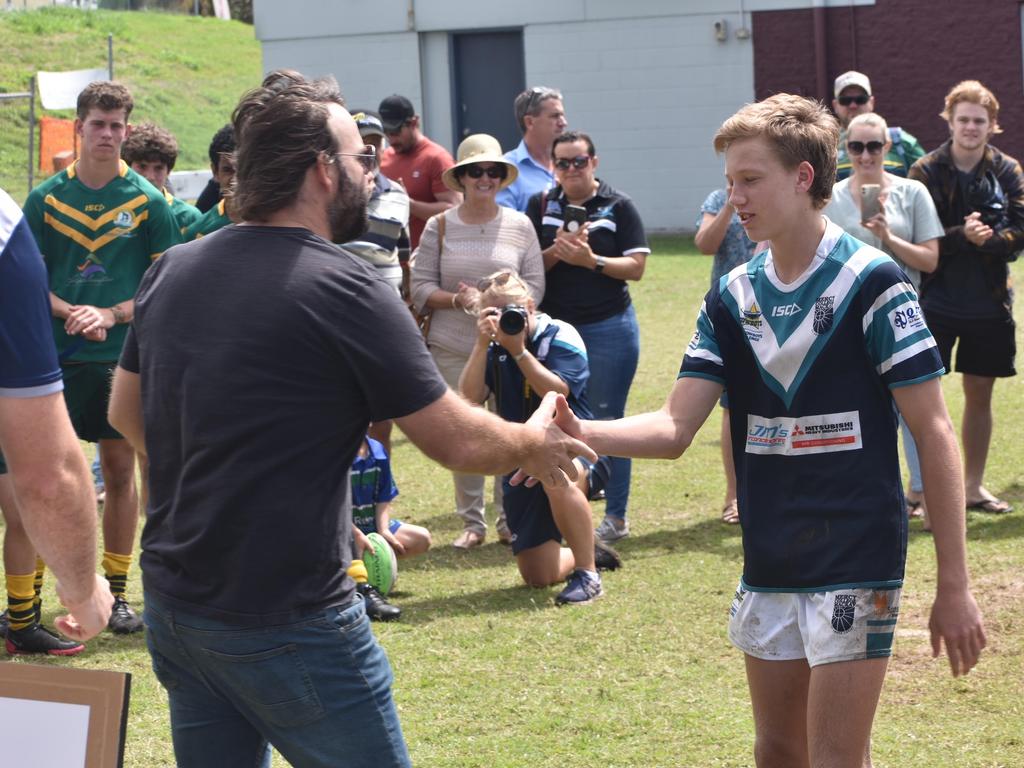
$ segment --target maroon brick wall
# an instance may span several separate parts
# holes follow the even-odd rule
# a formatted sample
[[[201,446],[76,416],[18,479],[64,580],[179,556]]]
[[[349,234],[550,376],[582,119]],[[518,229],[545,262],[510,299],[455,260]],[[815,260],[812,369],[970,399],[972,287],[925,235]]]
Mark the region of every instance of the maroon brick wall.
[[[1022,69],[1020,3],[1015,0],[877,0],[875,5],[826,9],[826,56],[829,93],[816,93],[815,50],[813,11],[809,9],[752,13],[756,97],[760,99],[777,92],[791,92],[824,99],[831,105],[831,86],[835,76],[851,68],[865,73],[871,79],[877,110],[892,125],[900,125],[918,138],[927,151],[935,148],[948,137],[948,125],[938,117],[946,91],[962,79],[978,79],[993,91],[1000,102],[1000,122],[1005,132],[996,136],[992,143],[1019,159],[1024,158],[1024,75]]]

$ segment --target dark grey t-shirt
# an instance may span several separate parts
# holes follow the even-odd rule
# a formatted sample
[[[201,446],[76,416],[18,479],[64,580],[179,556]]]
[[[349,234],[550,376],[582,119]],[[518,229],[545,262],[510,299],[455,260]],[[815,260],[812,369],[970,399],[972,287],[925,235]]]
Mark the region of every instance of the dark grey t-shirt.
[[[192,610],[231,619],[274,624],[351,598],[353,585],[345,573],[350,557],[349,469],[369,421],[405,416],[433,403],[447,390],[405,306],[372,267],[305,229],[229,227],[200,240],[171,249],[145,275],[136,297],[135,318],[119,364],[140,374],[151,490],[141,560],[145,587]]]

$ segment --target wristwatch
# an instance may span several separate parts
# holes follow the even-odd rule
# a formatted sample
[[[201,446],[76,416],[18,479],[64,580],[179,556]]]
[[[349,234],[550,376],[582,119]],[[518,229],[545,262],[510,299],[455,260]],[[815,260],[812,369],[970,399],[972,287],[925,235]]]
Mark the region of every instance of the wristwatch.
[[[594,270],[599,273],[603,272],[607,262],[607,260],[604,256],[597,255],[595,258],[595,266]]]

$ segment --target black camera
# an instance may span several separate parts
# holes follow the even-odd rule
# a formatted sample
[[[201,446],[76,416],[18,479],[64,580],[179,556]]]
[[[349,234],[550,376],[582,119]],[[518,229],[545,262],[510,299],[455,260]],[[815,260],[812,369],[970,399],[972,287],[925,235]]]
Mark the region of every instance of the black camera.
[[[526,308],[520,305],[510,304],[503,307],[500,312],[499,322],[499,326],[502,332],[510,336],[516,335],[523,331],[526,325],[527,319],[527,312]]]
[[[1009,225],[1009,206],[1006,194],[993,171],[987,170],[984,175],[971,181],[967,191],[968,204],[972,211],[980,213],[980,218],[983,223],[998,231]]]

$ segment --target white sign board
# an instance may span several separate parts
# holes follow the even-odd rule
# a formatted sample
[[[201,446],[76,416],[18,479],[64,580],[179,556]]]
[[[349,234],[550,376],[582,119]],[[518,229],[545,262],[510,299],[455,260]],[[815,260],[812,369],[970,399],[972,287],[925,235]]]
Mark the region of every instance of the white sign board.
[[[173,171],[169,178],[169,188],[174,196],[186,201],[196,200],[212,177],[211,170],[197,170],[195,171]]]
[[[61,72],[47,72],[41,71],[37,73],[37,83],[42,107],[49,110],[72,109],[76,107],[78,94],[92,81],[109,81],[109,71],[104,68],[100,69],[81,70]]]
[[[49,701],[39,701],[20,698],[0,697],[0,736],[5,744],[22,743],[31,746],[25,759],[34,766],[45,767],[85,768],[90,707],[88,705]]]

